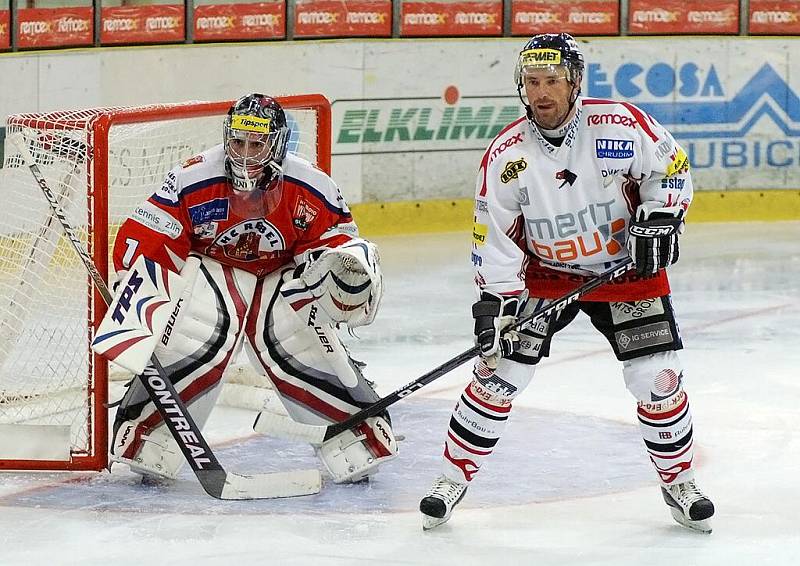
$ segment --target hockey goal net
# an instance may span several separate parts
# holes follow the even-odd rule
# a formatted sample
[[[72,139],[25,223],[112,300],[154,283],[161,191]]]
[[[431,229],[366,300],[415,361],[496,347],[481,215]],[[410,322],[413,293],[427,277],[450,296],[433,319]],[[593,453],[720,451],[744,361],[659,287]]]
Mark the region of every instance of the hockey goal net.
[[[13,140],[25,143],[106,281],[116,231],[132,210],[160,186],[171,167],[222,141],[222,119],[233,101],[189,103],[14,115],[7,118],[4,160],[0,175],[0,344],[0,469],[99,470],[107,464],[109,383],[121,382],[132,377],[108,368],[107,362],[91,353],[89,346],[95,329],[105,313],[105,305],[67,239]],[[331,113],[329,103],[321,94],[280,97],[291,128],[290,149],[330,172]],[[227,376],[232,385],[248,388],[264,382],[241,367],[233,367]]]

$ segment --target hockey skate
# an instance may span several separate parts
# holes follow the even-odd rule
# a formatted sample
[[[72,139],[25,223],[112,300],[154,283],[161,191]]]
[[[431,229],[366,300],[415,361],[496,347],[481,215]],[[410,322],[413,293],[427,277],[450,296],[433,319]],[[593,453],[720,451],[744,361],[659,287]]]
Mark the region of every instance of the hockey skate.
[[[420,510],[423,516],[423,530],[430,530],[448,521],[454,508],[463,498],[469,485],[456,482],[451,480],[442,474],[436,480],[420,503]]]
[[[712,530],[709,519],[714,515],[714,506],[710,499],[700,491],[695,484],[694,479],[683,483],[661,488],[664,500],[670,508],[673,518],[680,524],[688,528],[710,534]]]

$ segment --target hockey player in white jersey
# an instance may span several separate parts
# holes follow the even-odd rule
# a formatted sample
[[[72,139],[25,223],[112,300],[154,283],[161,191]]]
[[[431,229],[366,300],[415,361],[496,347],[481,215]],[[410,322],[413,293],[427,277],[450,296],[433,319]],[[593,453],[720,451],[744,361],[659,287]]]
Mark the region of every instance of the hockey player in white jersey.
[[[677,523],[708,533],[715,506],[695,485],[693,462],[693,424],[677,351],[683,347],[671,303],[669,283],[664,269],[678,260],[679,236],[693,192],[688,159],[683,149],[657,121],[630,103],[580,97],[585,60],[575,40],[565,33],[536,35],[525,45],[518,58],[514,79],[527,114],[509,125],[492,141],[482,158],[477,178],[472,257],[479,300],[472,306],[475,339],[482,353],[474,368],[473,377],[453,410],[444,448],[443,471],[420,503],[424,529],[433,528],[447,521],[486,458],[492,452],[509,417],[514,398],[532,381],[539,360],[548,355],[552,338],[582,311],[608,340],[621,364],[624,382],[637,401],[637,415],[646,450],[661,482],[662,495]],[[588,278],[631,256],[637,271],[599,288],[566,308],[557,317],[514,332],[504,331],[515,319],[576,288]]]

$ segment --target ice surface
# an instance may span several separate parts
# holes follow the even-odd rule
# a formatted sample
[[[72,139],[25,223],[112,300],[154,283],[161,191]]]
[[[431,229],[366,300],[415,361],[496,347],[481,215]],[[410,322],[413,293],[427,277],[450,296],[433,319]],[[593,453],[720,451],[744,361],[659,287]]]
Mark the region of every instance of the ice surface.
[[[449,412],[469,377],[469,367],[461,367],[392,407],[397,432],[406,435],[400,455],[367,485],[339,486],[327,482],[319,496],[262,502],[221,502],[208,498],[188,471],[172,485],[142,486],[135,475],[117,469],[113,474],[0,473],[0,565],[93,564],[470,565],[757,565],[800,565],[800,524],[798,520],[800,447],[797,423],[800,418],[800,222],[690,225],[682,240],[682,261],[671,270],[674,301],[686,348],[681,354],[694,418],[698,482],[718,507],[709,537],[682,529],[670,519],[635,425],[635,406],[622,381],[620,368],[601,336],[581,316],[555,339],[551,358],[542,363],[533,384],[518,398],[507,432],[449,523],[429,533],[422,533],[416,505],[437,473]],[[386,274],[386,295],[380,316],[350,345],[384,395],[471,346],[469,235],[446,234],[379,238]],[[224,466],[238,472],[285,470],[318,465],[309,447],[250,434],[251,412],[221,407],[213,414],[206,432]]]

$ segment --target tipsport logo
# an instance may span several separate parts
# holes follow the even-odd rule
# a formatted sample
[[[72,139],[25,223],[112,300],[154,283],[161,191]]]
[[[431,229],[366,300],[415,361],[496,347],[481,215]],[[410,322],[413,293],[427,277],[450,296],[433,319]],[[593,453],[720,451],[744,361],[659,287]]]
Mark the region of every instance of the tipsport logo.
[[[800,166],[800,100],[797,94],[769,62],[755,68],[740,87],[733,89],[728,85],[732,80],[713,64],[697,61],[674,66],[661,61],[649,66],[629,61],[615,68],[591,63],[587,67],[587,93],[589,97],[629,100],[652,116],[670,131],[686,148],[693,170],[714,168],[733,169],[786,168]]]

